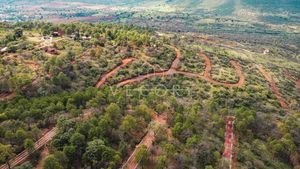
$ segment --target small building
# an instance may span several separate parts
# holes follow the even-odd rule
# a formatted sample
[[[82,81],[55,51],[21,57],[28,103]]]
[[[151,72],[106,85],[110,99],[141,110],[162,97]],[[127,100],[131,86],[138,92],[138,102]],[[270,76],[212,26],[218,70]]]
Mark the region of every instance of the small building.
[[[268,54],[270,52],[269,49],[265,49],[263,52],[264,55]]]
[[[52,37],[47,35],[45,36],[44,37],[43,35],[42,40],[52,40]]]
[[[54,31],[52,34],[53,37],[57,37],[62,36],[63,32],[64,31]]]
[[[3,53],[7,51],[8,49],[8,47],[5,47],[1,49],[1,53]]]
[[[82,40],[91,40],[93,38],[90,36],[84,36],[83,35]]]
[[[54,55],[58,55],[59,53],[56,49],[52,47],[46,46],[47,47],[43,47],[42,50],[43,50],[47,53]]]

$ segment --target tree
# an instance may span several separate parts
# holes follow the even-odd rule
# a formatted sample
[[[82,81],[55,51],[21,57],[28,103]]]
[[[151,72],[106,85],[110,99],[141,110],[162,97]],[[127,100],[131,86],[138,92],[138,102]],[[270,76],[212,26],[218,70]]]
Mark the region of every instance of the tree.
[[[0,163],[3,164],[1,163],[6,163],[8,165],[9,169],[11,168],[10,165],[9,160],[10,160],[16,155],[13,152],[13,150],[11,146],[12,145],[4,145],[0,143]]]
[[[142,167],[146,165],[147,164],[149,160],[148,158],[149,156],[146,145],[141,145],[143,146],[139,147],[135,156],[135,159],[134,159],[136,163],[139,163]]]
[[[27,162],[23,164],[14,168],[15,169],[32,169],[35,167],[29,162]]]
[[[14,31],[14,36],[17,38],[19,38],[23,36],[23,29],[21,28],[16,28]]]
[[[78,155],[81,155],[83,151],[85,148],[86,143],[85,140],[85,136],[77,132],[73,134],[70,139],[70,143],[76,147]]]
[[[58,162],[60,161],[53,156],[55,155],[49,155],[45,158],[43,166],[43,169],[63,169],[62,165]]]
[[[146,121],[150,121],[151,119],[151,110],[147,105],[141,104],[143,105],[140,105],[136,107],[135,108],[134,114],[137,116],[144,118]]]
[[[60,72],[57,76],[53,77],[53,83],[56,85],[60,86],[64,89],[68,88],[69,87],[71,82],[70,78],[66,76],[63,72]]]
[[[72,163],[76,158],[76,147],[71,145],[67,145],[69,146],[64,146],[63,151],[64,153],[67,157],[69,162]]]
[[[126,115],[121,124],[120,129],[123,132],[128,134],[133,137],[134,137],[134,134],[138,131],[140,131],[141,126],[139,124],[138,120],[134,117],[130,115]]]
[[[156,169],[163,169],[167,167],[167,157],[164,155],[162,155],[158,157],[156,162],[157,164],[156,165]]]
[[[54,157],[58,160],[61,165],[62,166],[64,167],[62,168],[67,168],[68,160],[68,159],[65,153],[61,151],[57,151],[54,153]]]
[[[106,112],[112,119],[116,120],[120,120],[122,115],[121,113],[121,109],[120,108],[117,104],[113,103],[112,103],[106,108]]]
[[[115,150],[111,148],[106,146],[102,140],[98,139],[97,139],[88,143],[88,147],[87,147],[86,151],[83,156],[83,159],[91,165],[91,168],[95,167],[96,168],[103,168],[101,167],[108,168],[115,168],[120,162],[120,157]]]
[[[34,146],[35,144],[33,140],[31,139],[26,139],[23,144],[25,149],[29,152],[35,151],[33,150],[35,149]]]

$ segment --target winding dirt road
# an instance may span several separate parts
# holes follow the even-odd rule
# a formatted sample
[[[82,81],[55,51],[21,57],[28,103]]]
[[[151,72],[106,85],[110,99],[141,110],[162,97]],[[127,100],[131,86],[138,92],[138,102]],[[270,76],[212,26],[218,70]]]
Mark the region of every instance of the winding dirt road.
[[[118,66],[111,71],[106,74],[102,77],[101,77],[99,81],[97,82],[96,87],[99,88],[105,84],[108,78],[109,78],[116,74],[120,69],[124,67],[130,63],[135,59],[131,57],[132,58],[127,58],[122,60],[122,64]]]
[[[243,74],[242,69],[239,63],[235,61],[230,61],[230,62],[234,67],[239,77],[239,81],[236,83],[220,82],[216,80],[214,80],[211,76],[212,65],[210,59],[202,52],[200,52],[199,55],[200,56],[204,58],[206,66],[204,73],[204,74],[202,77],[201,75],[189,72],[177,71],[177,73],[178,73],[191,78],[198,78],[203,80],[217,85],[221,85],[227,87],[241,87],[243,86],[245,82],[245,78]]]
[[[274,80],[266,70],[265,72],[265,69],[260,65],[256,65],[257,69],[261,72],[267,81],[268,81],[272,91],[275,95],[280,103],[281,107],[285,109],[286,107],[287,109],[287,105],[280,92],[276,85],[275,81]]]
[[[168,76],[176,74],[180,74],[191,78],[199,78],[201,79],[217,85],[222,85],[226,87],[240,87],[244,85],[245,79],[244,75],[243,74],[242,69],[239,63],[235,61],[230,61],[230,62],[234,67],[239,77],[239,81],[236,83],[232,83],[220,82],[216,80],[212,79],[211,75],[212,65],[210,60],[208,56],[206,56],[203,52],[199,52],[199,54],[198,55],[204,58],[206,66],[203,77],[200,75],[195,73],[187,72],[182,71],[178,70],[180,66],[180,60],[182,57],[180,50],[174,47],[171,47],[175,50],[176,54],[176,57],[172,63],[171,68],[170,66],[169,70],[158,72],[151,73],[149,74],[143,75],[129,79],[127,79],[117,84],[117,87],[121,87],[127,85],[136,83],[154,77],[161,77]]]

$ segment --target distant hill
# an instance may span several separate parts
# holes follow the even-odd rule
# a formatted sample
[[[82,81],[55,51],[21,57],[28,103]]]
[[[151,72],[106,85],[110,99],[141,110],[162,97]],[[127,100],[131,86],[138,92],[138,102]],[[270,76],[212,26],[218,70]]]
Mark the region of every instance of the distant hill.
[[[300,11],[300,0],[276,0],[276,2],[273,0],[206,0],[154,0],[150,1],[144,0],[63,0],[66,1],[102,4],[116,6],[123,6],[135,8],[141,8],[149,10],[156,10],[168,12],[173,11],[192,14],[195,15],[202,15],[209,14],[210,16],[225,17],[233,17],[238,19],[247,20],[257,21],[286,23],[287,22],[293,22],[297,23],[300,19],[299,15]]]

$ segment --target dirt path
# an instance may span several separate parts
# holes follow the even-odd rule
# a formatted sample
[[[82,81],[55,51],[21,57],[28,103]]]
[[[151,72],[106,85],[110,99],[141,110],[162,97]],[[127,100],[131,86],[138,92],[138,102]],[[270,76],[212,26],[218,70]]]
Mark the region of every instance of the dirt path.
[[[283,109],[287,108],[287,105],[280,92],[276,85],[275,81],[274,80],[270,75],[268,72],[266,72],[264,68],[260,65],[256,65],[257,69],[262,73],[265,78],[269,83],[272,91],[275,95],[280,103],[282,108],[285,108]]]
[[[36,71],[40,69],[41,65],[33,61],[24,61],[24,65],[25,63],[32,71]]]
[[[109,78],[116,74],[120,69],[124,67],[130,63],[135,59],[133,58],[127,58],[123,60],[122,59],[122,64],[118,66],[111,71],[106,74],[100,78],[101,79],[97,82],[96,87],[99,88],[102,86],[103,86],[103,85],[107,80]]]
[[[225,138],[224,145],[225,149],[223,153],[223,158],[224,158],[229,161],[229,169],[232,169],[233,157],[233,150],[235,142],[234,127],[235,117],[231,116],[227,116],[225,120],[226,120]]]
[[[239,77],[239,81],[236,83],[232,83],[220,82],[213,79],[212,79],[211,75],[212,65],[210,60],[208,56],[203,52],[199,52],[199,54],[198,55],[204,59],[206,67],[204,72],[203,79],[211,83],[219,85],[222,85],[226,87],[240,87],[244,85],[245,79],[244,75],[243,74],[242,69],[239,63],[240,62],[234,61],[230,61],[230,62],[233,66],[235,68],[236,72]]]
[[[56,134],[58,130],[58,128],[56,127],[54,127],[43,135],[39,140],[35,142],[35,147],[34,145],[35,151],[36,151],[40,149],[46,145],[53,139]],[[23,163],[28,159],[30,154],[29,155],[28,151],[24,150],[15,157],[15,158],[10,161],[11,167],[12,168],[17,166]],[[89,119],[92,115],[92,112],[88,110],[84,110],[84,114],[81,116],[74,118],[75,121],[82,120],[82,119],[85,120]],[[8,167],[5,163],[4,165],[0,166],[0,169],[8,169]]]
[[[52,129],[43,136],[37,141],[35,143],[35,150],[38,150],[45,145],[56,135],[57,129],[55,126],[53,129]],[[27,160],[30,154],[29,155],[28,151],[25,150],[19,154],[12,160],[11,159],[10,165],[11,163],[11,168],[12,168],[21,164]],[[1,166],[0,169],[8,169],[8,166],[5,164]]]
[[[299,91],[300,89],[300,78],[299,80],[294,83],[296,83],[296,87],[297,87]]]
[[[155,139],[155,135],[154,131],[150,129],[148,131],[146,135],[139,144],[138,144],[133,152],[127,160],[122,166],[121,169],[136,169],[138,167],[138,163],[135,162],[135,159],[137,151],[142,145],[144,145],[146,146],[148,151],[152,146],[153,142]],[[152,121],[155,122],[156,122],[162,125],[167,126],[167,117],[163,115],[159,115],[155,114],[152,118]]]
[[[5,101],[9,100],[17,95],[16,94],[15,92],[8,92],[6,93],[0,93],[0,101]]]
[[[128,79],[118,83],[117,86],[120,87],[127,85],[136,83],[154,77],[161,77],[168,76],[176,74],[180,74],[191,78],[199,78],[214,84],[226,86],[224,87],[240,87],[244,85],[245,79],[244,75],[243,74],[242,69],[239,63],[235,61],[230,61],[230,62],[234,67],[239,77],[239,81],[236,83],[232,83],[220,82],[215,80],[211,78],[211,74],[212,66],[210,59],[203,52],[199,52],[199,56],[203,57],[205,61],[206,66],[205,71],[203,76],[200,75],[195,73],[180,71],[178,70],[180,66],[180,60],[182,56],[179,49],[172,47],[175,51],[176,53],[176,57],[172,63],[172,64],[169,70],[158,72],[148,74]]]
[[[36,169],[42,169],[44,161],[45,158],[49,155],[49,151],[48,147],[44,147],[44,148],[41,153],[39,161],[35,168]]]

